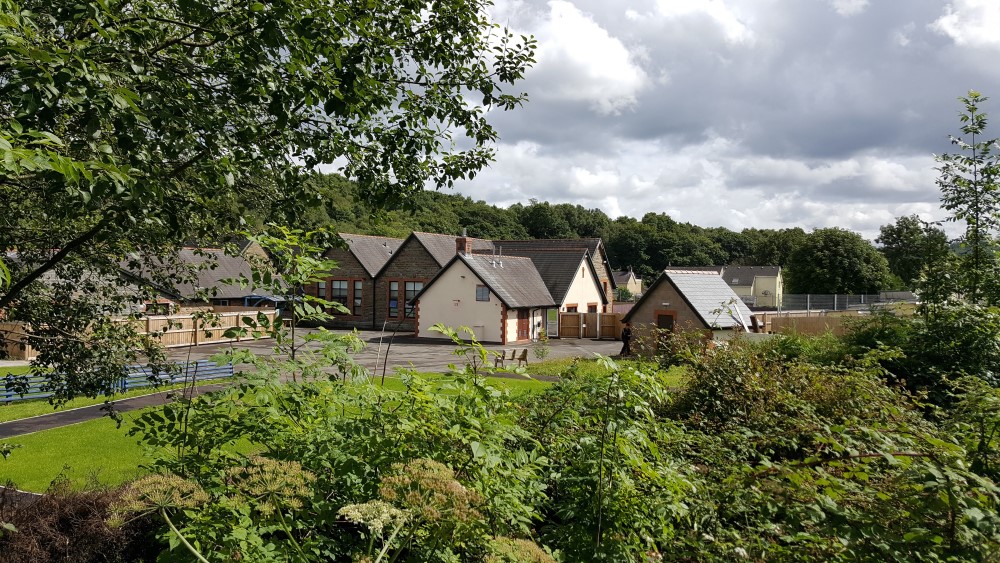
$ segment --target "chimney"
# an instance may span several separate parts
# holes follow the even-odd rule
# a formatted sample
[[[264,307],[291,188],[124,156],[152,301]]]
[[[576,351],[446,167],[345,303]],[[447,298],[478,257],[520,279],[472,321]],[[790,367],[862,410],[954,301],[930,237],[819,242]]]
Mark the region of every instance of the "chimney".
[[[456,253],[459,254],[467,255],[472,253],[472,242],[467,236],[465,227],[463,228],[463,232],[461,236],[456,239]]]

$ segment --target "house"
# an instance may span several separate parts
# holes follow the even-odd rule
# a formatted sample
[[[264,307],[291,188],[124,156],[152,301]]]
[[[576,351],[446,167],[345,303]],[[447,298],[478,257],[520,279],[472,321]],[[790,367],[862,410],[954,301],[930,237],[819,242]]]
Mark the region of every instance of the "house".
[[[386,325],[394,330],[414,332],[416,327],[413,300],[429,281],[437,275],[459,252],[470,253],[492,249],[492,242],[465,236],[456,236],[421,232],[412,232],[375,275],[375,329]]]
[[[784,290],[781,266],[710,266],[708,267],[693,267],[687,269],[701,271],[710,271],[719,274],[722,278],[749,306],[759,309],[779,308],[781,304],[781,298]]]
[[[703,330],[712,334],[713,338],[724,338],[736,330],[748,331],[750,327],[752,313],[731,287],[717,274],[711,271],[687,269],[667,269],[656,279],[643,296],[625,316],[623,321],[634,323],[633,333],[638,337],[655,328],[667,330]]]
[[[338,261],[340,267],[327,279],[306,289],[307,293],[340,301],[351,310],[349,314],[338,314],[333,325],[410,332],[416,332],[416,295],[459,254],[504,257],[516,256],[530,260],[556,305],[547,309],[549,332],[558,334],[558,312],[602,312],[610,310],[614,285],[601,239],[517,241],[493,241],[471,237],[414,232],[404,240],[360,235],[340,234],[347,243],[347,249],[332,249],[327,256]]]
[[[467,245],[462,252],[458,252],[417,294],[413,300],[415,331],[418,338],[442,338],[440,334],[430,329],[434,324],[441,324],[455,328],[462,326],[471,327],[478,341],[505,344],[527,342],[538,337],[548,310],[556,308],[556,304],[531,258],[474,254]]]
[[[135,259],[121,263],[122,275],[135,285],[154,288],[161,296],[147,303],[147,312],[158,314],[172,313],[188,309],[200,309],[210,305],[215,311],[225,307],[244,308],[280,308],[284,302],[284,297],[273,293],[267,288],[250,285],[244,287],[238,280],[242,279],[253,280],[251,261],[266,260],[267,255],[258,244],[243,247],[239,255],[233,256],[218,248],[186,247],[179,250],[175,260],[171,260],[167,270],[183,272],[177,279],[164,278],[155,273],[159,259],[146,264]]]
[[[331,248],[323,256],[336,261],[338,266],[327,278],[306,288],[307,293],[337,302],[346,308],[347,312],[330,311],[336,319],[330,323],[333,327],[373,329],[382,326],[377,320],[380,309],[376,284],[376,275],[401,247],[405,240],[387,237],[339,233],[338,236],[345,242],[343,246]]]
[[[605,297],[597,302],[602,306],[598,312],[611,313],[615,295],[616,285],[608,257],[603,242],[600,238],[582,238],[580,239],[543,239],[521,240],[493,240],[494,252],[500,255],[526,256],[528,252],[539,251],[578,251],[586,250],[597,276],[597,282]],[[582,301],[577,301],[579,308]],[[558,299],[557,295],[552,296]]]
[[[625,288],[630,294],[636,298],[642,294],[642,280],[638,276],[637,277],[630,266],[627,270],[613,272],[613,277],[617,289]]]

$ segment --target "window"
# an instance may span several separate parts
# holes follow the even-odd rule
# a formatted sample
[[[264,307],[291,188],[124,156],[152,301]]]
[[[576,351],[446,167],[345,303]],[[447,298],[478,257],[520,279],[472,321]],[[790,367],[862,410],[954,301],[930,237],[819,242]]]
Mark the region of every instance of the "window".
[[[317,284],[317,289],[316,296],[325,299],[327,298],[327,291],[326,293],[327,281],[318,281]]]
[[[566,312],[571,313],[577,313],[578,309],[577,305],[573,304],[575,305],[567,305],[566,308]]]
[[[329,283],[331,287],[330,300],[336,302],[346,307],[348,303],[348,284],[347,280],[333,280]]]
[[[476,285],[476,301],[486,302],[490,301],[490,292],[488,288],[484,285]]]
[[[398,317],[399,312],[398,310],[399,288],[399,283],[396,281],[391,281],[389,285],[388,312],[388,317]]]
[[[359,317],[362,313],[363,293],[363,280],[355,280],[353,290],[353,305],[352,314]]]
[[[415,307],[410,302],[423,287],[423,282],[413,282],[407,281],[405,284],[405,316],[408,318],[413,318],[415,314]]]
[[[229,306],[229,300],[227,299],[221,299],[216,301],[216,305],[224,307]]]
[[[597,304],[588,304],[588,307],[587,312],[590,313],[597,313]]]

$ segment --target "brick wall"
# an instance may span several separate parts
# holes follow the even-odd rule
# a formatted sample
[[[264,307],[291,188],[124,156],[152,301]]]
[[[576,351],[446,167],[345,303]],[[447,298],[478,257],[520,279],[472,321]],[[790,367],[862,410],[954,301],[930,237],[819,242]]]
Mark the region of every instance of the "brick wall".
[[[591,261],[598,275],[598,279],[608,301],[606,308],[601,312],[607,312],[609,313],[613,311],[614,295],[613,284],[611,280],[611,273],[608,266],[603,262],[603,255],[599,248],[591,257]]]
[[[349,328],[370,329],[374,328],[373,315],[373,307],[375,294],[373,281],[371,277],[354,255],[350,251],[340,248],[332,248],[324,254],[326,258],[334,260],[338,263],[338,268],[332,271],[326,279],[326,295],[320,296],[329,299],[331,294],[331,282],[335,280],[346,280],[348,286],[347,307],[353,310],[354,296],[354,282],[358,280],[362,281],[362,302],[360,315],[346,314],[336,314],[334,320],[326,325],[336,328]],[[318,285],[313,284],[304,289],[308,295],[317,295]]]
[[[398,331],[416,331],[415,318],[404,319],[405,291],[405,281],[421,282],[426,285],[440,270],[440,266],[417,239],[411,237],[397,251],[375,282],[375,326],[380,329],[387,320],[387,329],[395,329],[398,323]],[[393,281],[398,282],[399,299],[398,304],[398,316],[389,317],[389,290]]]

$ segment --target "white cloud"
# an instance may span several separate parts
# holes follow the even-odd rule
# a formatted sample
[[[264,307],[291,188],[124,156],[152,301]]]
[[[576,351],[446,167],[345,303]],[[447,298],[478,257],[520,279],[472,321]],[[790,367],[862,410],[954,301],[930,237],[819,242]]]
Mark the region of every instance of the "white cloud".
[[[893,42],[901,47],[905,47],[909,46],[911,42],[910,38],[915,29],[915,25],[912,21],[908,23],[892,33]]]
[[[727,42],[736,44],[753,43],[755,39],[755,34],[745,22],[729,7],[721,0],[657,0],[656,9],[658,15],[668,19],[683,18],[695,16],[707,16],[722,30]],[[633,11],[630,17],[639,18],[638,14]]]
[[[832,0],[832,4],[836,12],[840,15],[846,17],[856,15],[861,13],[868,7],[869,1],[867,0]]]
[[[535,32],[538,39],[537,65],[530,73],[536,76],[549,74],[552,79],[545,89],[536,93],[539,97],[590,102],[593,108],[603,114],[616,114],[636,103],[636,94],[649,82],[646,74],[635,62],[644,55],[640,49],[634,54],[619,40],[572,4],[563,0],[554,0],[549,3],[549,17]]]
[[[989,47],[1000,48],[1000,3],[995,0],[956,0],[945,7],[945,13],[930,25],[931,29],[951,38],[957,45],[975,47]]]

